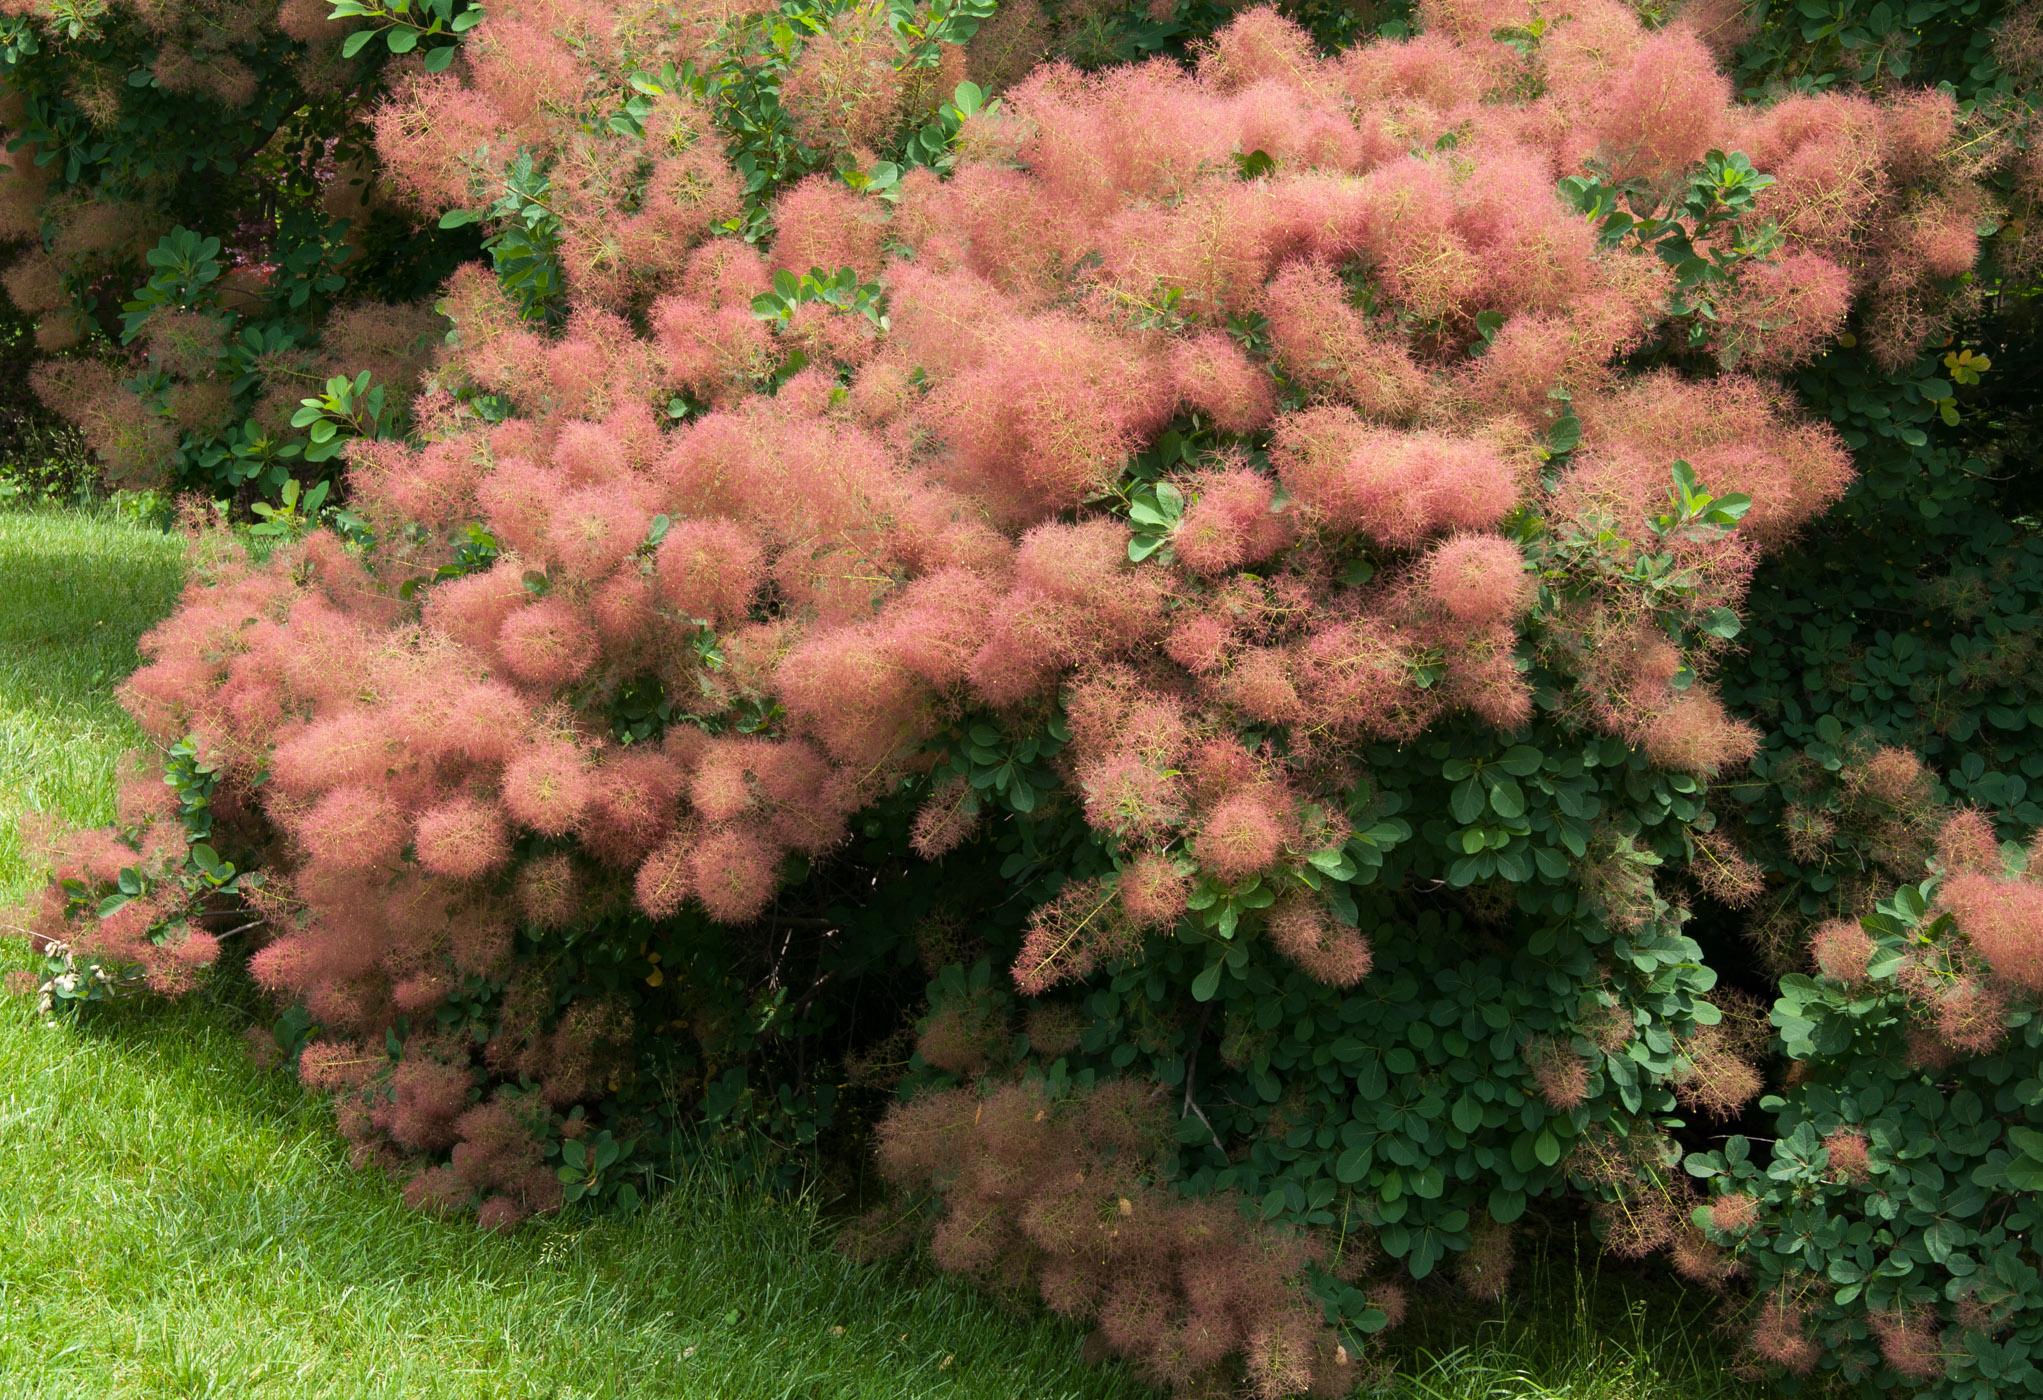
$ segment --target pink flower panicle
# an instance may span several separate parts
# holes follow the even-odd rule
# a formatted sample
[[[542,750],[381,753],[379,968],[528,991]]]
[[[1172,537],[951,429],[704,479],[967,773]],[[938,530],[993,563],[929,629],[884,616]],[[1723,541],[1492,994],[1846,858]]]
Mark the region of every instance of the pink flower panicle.
[[[1780,1299],[1771,1299],[1763,1306],[1751,1338],[1752,1349],[1763,1359],[1794,1374],[1805,1374],[1813,1371],[1821,1353],[1818,1344],[1807,1335],[1799,1311]]]
[[[1854,1128],[1842,1127],[1824,1136],[1823,1142],[1831,1169],[1846,1180],[1856,1184],[1862,1184],[1871,1178],[1871,1159],[1868,1140],[1863,1131]]]
[[[1555,1110],[1565,1112],[1578,1106],[1587,1098],[1590,1088],[1590,1066],[1569,1044],[1557,1039],[1548,1038],[1529,1043],[1524,1052],[1524,1058],[1540,1097]]]
[[[1458,621],[1477,624],[1515,619],[1531,606],[1536,586],[1519,549],[1501,536],[1482,534],[1452,536],[1429,551],[1423,563],[1424,586],[1431,599]]]
[[[1274,866],[1285,846],[1292,818],[1280,793],[1266,789],[1245,789],[1225,796],[1204,815],[1192,846],[1201,866],[1226,883],[1239,883]]]
[[[1977,871],[1966,871],[1947,880],[1939,892],[1938,903],[1950,912],[1958,929],[1997,979],[2012,988],[2031,994],[2043,992],[2043,884],[2031,879],[1998,879]]]
[[[476,879],[504,866],[510,856],[508,830],[501,810],[494,803],[463,797],[433,807],[419,817],[414,842],[419,863],[435,873],[457,879]]]
[[[1732,1192],[1714,1198],[1710,1205],[1710,1220],[1713,1227],[1728,1234],[1740,1235],[1751,1229],[1759,1220],[1759,1206],[1754,1197],[1744,1193]]]
[[[1289,900],[1279,905],[1270,915],[1267,933],[1273,945],[1317,980],[1338,987],[1351,987],[1365,979],[1374,959],[1368,944],[1359,932],[1341,925],[1308,900]]]
[[[1864,982],[1875,948],[1872,939],[1857,920],[1838,919],[1828,921],[1819,926],[1811,937],[1811,958],[1816,970],[1822,975],[1849,986],[1856,986]]]

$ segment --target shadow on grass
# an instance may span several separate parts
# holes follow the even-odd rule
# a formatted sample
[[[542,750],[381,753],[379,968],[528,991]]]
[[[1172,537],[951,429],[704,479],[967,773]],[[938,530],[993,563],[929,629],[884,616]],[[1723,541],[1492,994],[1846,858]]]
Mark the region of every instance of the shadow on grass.
[[[1084,1367],[1073,1330],[1005,1313],[964,1288],[911,1267],[863,1268],[835,1254],[810,1199],[772,1199],[727,1170],[705,1165],[630,1220],[565,1217],[500,1237],[408,1210],[387,1178],[352,1169],[325,1113],[286,1078],[246,1062],[227,1009],[190,1004],[119,1009],[81,1030],[35,1026],[16,1005],[0,1014],[0,1236],[19,1243],[0,1257],[0,1366],[8,1395],[214,1393],[336,1395],[964,1396],[1124,1400],[1144,1393],[1118,1372]],[[45,1375],[45,1389],[17,1385],[22,1375]]]
[[[248,1290],[247,1270],[265,1267],[281,1233],[300,1238],[296,1290],[319,1299],[350,1293],[372,1311],[416,1306],[422,1324],[440,1329],[488,1297],[528,1328],[565,1293],[573,1302],[527,1338],[549,1355],[526,1363],[559,1378],[560,1352],[612,1354],[611,1336],[667,1339],[678,1349],[720,1348],[715,1389],[619,1391],[650,1394],[989,1395],[1136,1397],[1151,1394],[1119,1372],[1080,1368],[1080,1333],[1036,1315],[1010,1315],[916,1262],[862,1269],[830,1252],[831,1226],[810,1198],[772,1200],[758,1182],[712,1164],[691,1172],[635,1221],[568,1218],[534,1224],[508,1239],[478,1235],[466,1222],[429,1220],[403,1208],[387,1180],[348,1166],[325,1110],[285,1075],[248,1064],[234,1030],[249,1009],[230,998],[216,1005],[120,1006],[69,1033],[78,1053],[131,1083],[156,1085],[157,1114],[125,1110],[130,1121],[171,1112],[272,1166],[272,1173],[217,1169],[218,1151],[197,1151],[178,1168],[178,1192],[190,1215],[158,1232],[153,1254],[186,1259],[193,1235],[210,1241],[203,1267],[214,1293]],[[1765,1393],[1722,1372],[1707,1296],[1639,1270],[1606,1267],[1585,1235],[1565,1225],[1529,1235],[1511,1295],[1501,1307],[1472,1303],[1444,1281],[1415,1288],[1409,1321],[1383,1341],[1400,1374],[1388,1394],[1408,1400],[1723,1400]],[[781,1366],[830,1378],[823,1390],[781,1389]],[[645,1386],[680,1380],[678,1372],[627,1368]],[[824,1337],[832,1355],[811,1354]]]
[[[1385,1339],[1402,1376],[1395,1394],[1417,1400],[1543,1400],[1547,1397],[1594,1397],[1598,1400],[1763,1400],[1778,1393],[1768,1385],[1738,1378],[1726,1370],[1740,1343],[1720,1328],[1716,1294],[1684,1283],[1657,1258],[1634,1264],[1605,1257],[1583,1220],[1528,1217],[1518,1238],[1518,1255],[1509,1290],[1499,1303],[1479,1303],[1452,1289],[1436,1287],[1414,1295],[1406,1324]]]

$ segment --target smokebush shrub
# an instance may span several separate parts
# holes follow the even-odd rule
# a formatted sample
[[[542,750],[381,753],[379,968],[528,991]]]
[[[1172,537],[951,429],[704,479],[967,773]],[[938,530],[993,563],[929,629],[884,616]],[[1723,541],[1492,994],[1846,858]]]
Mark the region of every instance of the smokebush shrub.
[[[1932,90],[1736,103],[1709,14],[1651,29],[1619,3],[1530,24],[1488,5],[1422,6],[1422,36],[1326,55],[1271,9],[1241,14],[1186,66],[1042,67],[990,103],[925,36],[970,16],[835,11],[800,52],[730,63],[679,34],[561,6],[495,13],[443,71],[408,74],[375,114],[378,158],[403,197],[445,226],[478,228],[491,259],[455,271],[440,304],[453,329],[400,438],[350,440],[344,531],[283,520],[268,560],[210,559],[123,696],[153,741],[184,746],[170,784],[138,779],[116,830],[70,837],[34,924],[52,996],[138,981],[177,992],[241,939],[252,976],[290,1010],[268,1037],[334,1105],[359,1158],[400,1172],[414,1201],[504,1226],[572,1199],[629,1203],[663,1113],[750,1124],[798,1145],[835,1124],[844,1085],[899,1087],[875,1134],[880,1170],[903,1194],[856,1233],[874,1249],[924,1229],[938,1263],[1085,1320],[1154,1378],[1191,1392],[1238,1373],[1260,1395],[1352,1387],[1411,1283],[1445,1271],[1482,1296],[1509,1280],[1513,1225],[1539,1199],[1586,1200],[1609,1247],[1771,1300],[1775,1275],[1708,1222],[1683,1146],[1763,1093],[1766,1003],[1718,980],[1689,911],[1748,902],[1765,883],[1722,796],[1763,735],[1727,707],[1752,577],[1849,489],[1846,439],[1796,402],[1785,377],[1849,335],[1888,373],[1964,314],[1988,170],[1954,100]],[[1888,804],[1916,873],[1942,814],[1907,757],[1868,756],[1863,789]],[[1997,914],[1951,956],[2018,966],[2035,927]],[[731,115],[746,83],[772,86],[771,121]]]
[[[36,393],[76,426],[114,484],[200,486],[219,496],[276,496],[289,478],[317,479],[347,436],[394,431],[441,328],[427,302],[457,251],[420,238],[381,198],[361,116],[380,89],[384,46],[358,55],[348,27],[325,20],[326,5],[297,0],[285,5],[11,6],[0,20],[0,128],[8,154],[0,180],[0,240],[25,242],[4,273],[5,294],[36,323]]]

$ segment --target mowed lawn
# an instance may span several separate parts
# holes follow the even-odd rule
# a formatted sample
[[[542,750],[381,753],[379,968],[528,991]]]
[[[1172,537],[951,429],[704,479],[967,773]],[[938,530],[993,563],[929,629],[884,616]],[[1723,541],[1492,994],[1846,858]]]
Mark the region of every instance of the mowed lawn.
[[[175,1006],[134,1003],[77,1023],[43,1024],[24,997],[0,1001],[0,1400],[94,1397],[705,1397],[885,1397],[1148,1397],[1120,1370],[1082,1365],[1078,1330],[1006,1310],[916,1264],[858,1267],[834,1253],[816,1200],[774,1198],[716,1171],[702,1170],[628,1221],[565,1218],[500,1237],[405,1210],[389,1180],[352,1171],[323,1109],[284,1074],[257,1070],[243,1053],[234,1009],[197,998]],[[0,512],[0,903],[33,887],[15,827],[30,810],[88,823],[110,817],[119,755],[137,737],[110,696],[135,661],[135,637],[172,605],[182,572],[177,540],[110,515]],[[1533,1262],[1509,1314],[1461,1313],[1402,1342],[1396,1395],[1414,1400],[1723,1400],[1756,1393],[1715,1367],[1729,1346],[1708,1333],[1703,1300],[1667,1289],[1642,1300],[1549,1252]],[[24,954],[10,943],[0,963],[19,967]]]

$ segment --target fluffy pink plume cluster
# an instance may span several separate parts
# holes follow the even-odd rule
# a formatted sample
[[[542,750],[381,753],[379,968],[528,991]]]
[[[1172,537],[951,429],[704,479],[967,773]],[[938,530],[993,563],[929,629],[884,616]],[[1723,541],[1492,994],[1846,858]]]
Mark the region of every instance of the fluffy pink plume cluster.
[[[1036,1085],[1007,1085],[985,1098],[968,1088],[924,1095],[889,1115],[881,1130],[877,1156],[883,1175],[904,1192],[941,1195],[946,1207],[930,1246],[940,1265],[998,1288],[1028,1287],[1061,1316],[1095,1324],[1104,1343],[1129,1359],[1144,1378],[1181,1394],[1202,1393],[1229,1356],[1241,1357],[1246,1385],[1229,1392],[1260,1398],[1351,1395],[1379,1369],[1350,1355],[1325,1328],[1322,1307],[1303,1282],[1308,1267],[1317,1265],[1357,1285],[1394,1321],[1405,1303],[1399,1284],[1367,1274],[1378,1261],[1374,1249],[1350,1239],[1339,1255],[1269,1225],[1247,1225],[1231,1192],[1188,1199],[1171,1188],[1167,1163],[1170,1120],[1162,1091],[1130,1080],[1113,1080],[1054,1103]],[[858,1242],[887,1245],[885,1223],[869,1221]]]
[[[1915,1007],[1918,1028],[1912,1040],[1915,1057],[1931,1064],[1993,1052],[2007,1037],[2010,1013],[2043,995],[2043,837],[2034,844],[2011,873],[1990,820],[1977,809],[1963,809],[1946,819],[1939,833],[1935,866],[1943,873],[1936,899],[1936,911],[1948,915],[1956,935],[1947,940],[1923,940],[1910,947],[1897,974],[1898,983]],[[1820,972],[1849,984],[1861,979],[1870,948],[1848,934],[1851,925],[1825,925],[1813,948]]]
[[[562,219],[560,256],[577,299],[586,304],[643,310],[646,298],[666,291],[692,298],[653,319],[673,326],[676,342],[715,341],[729,352],[747,337],[742,322],[703,334],[686,325],[701,310],[707,286],[736,290],[709,270],[691,270],[689,255],[700,238],[742,225],[745,180],[733,170],[703,106],[684,91],[644,93],[638,134],[621,138],[608,122],[633,75],[658,74],[668,67],[711,69],[731,59],[757,68],[760,54],[779,56],[769,32],[780,16],[765,0],[689,0],[682,4],[600,4],[590,0],[521,0],[493,8],[447,72],[409,72],[375,118],[376,145],[383,168],[401,195],[425,209],[481,208],[505,192],[507,172],[522,155],[545,171],[551,188],[544,203]],[[819,156],[864,156],[889,142],[904,125],[925,122],[965,75],[962,50],[940,44],[936,65],[898,38],[888,6],[869,0],[840,10],[823,31],[799,42],[777,78],[777,95],[800,141]],[[876,256],[881,221],[874,218],[860,246]],[[834,269],[844,248],[808,249]],[[826,238],[843,233],[823,199]],[[799,223],[799,197],[790,199],[783,223]],[[800,236],[783,231],[790,249]]]
[[[1890,975],[1910,1006],[1909,1052],[1912,1062],[1934,1069],[1958,1059],[1991,1054],[2006,1041],[2011,1020],[2043,994],[2043,839],[2010,866],[1989,816],[1975,808],[1958,809],[1936,824],[1927,798],[1928,776],[1915,756],[1883,748],[1864,764],[1851,785],[1907,811],[1908,832],[1891,844],[1896,869],[1901,855],[1913,850],[1918,871],[1926,856],[1939,882],[1933,912],[1948,919],[1946,934],[1912,940]],[[1841,918],[1819,924],[1807,940],[1808,965],[1816,974],[1849,988],[1868,989],[1874,975],[1877,941],[1857,919]]]

